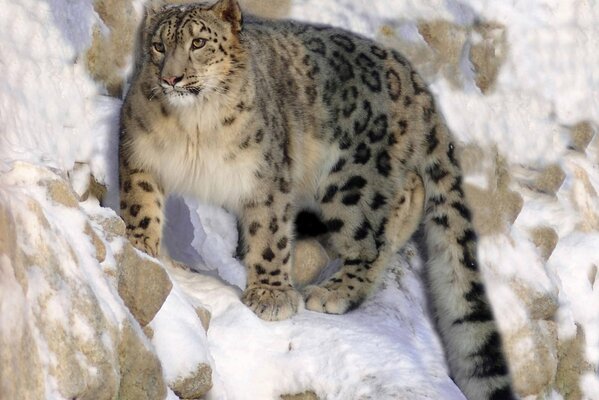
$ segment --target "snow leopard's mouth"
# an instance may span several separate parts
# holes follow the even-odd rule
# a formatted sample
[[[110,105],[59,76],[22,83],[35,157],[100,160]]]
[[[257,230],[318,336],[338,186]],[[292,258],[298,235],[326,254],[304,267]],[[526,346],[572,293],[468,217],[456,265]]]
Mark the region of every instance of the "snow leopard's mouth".
[[[162,85],[163,91],[166,96],[170,96],[181,97],[191,95],[197,96],[202,92],[203,88],[200,86],[170,86]]]
[[[203,93],[203,88],[194,86],[187,88],[163,88],[164,96],[165,100],[169,102],[172,106],[177,107],[185,107],[190,106],[198,101],[198,100]]]

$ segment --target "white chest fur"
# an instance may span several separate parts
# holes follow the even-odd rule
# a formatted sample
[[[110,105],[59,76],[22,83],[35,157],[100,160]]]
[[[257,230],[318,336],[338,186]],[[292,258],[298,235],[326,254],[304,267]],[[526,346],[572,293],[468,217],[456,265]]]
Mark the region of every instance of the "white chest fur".
[[[222,206],[231,210],[237,210],[241,200],[251,198],[256,189],[257,181],[254,173],[260,165],[260,161],[257,150],[248,149],[241,151],[233,146],[221,146],[214,144],[207,145],[193,135],[177,134],[172,134],[171,137],[164,137],[158,140],[151,135],[136,138],[133,146],[135,157],[143,167],[155,173],[159,178],[167,193],[173,193],[193,196],[205,202]]]

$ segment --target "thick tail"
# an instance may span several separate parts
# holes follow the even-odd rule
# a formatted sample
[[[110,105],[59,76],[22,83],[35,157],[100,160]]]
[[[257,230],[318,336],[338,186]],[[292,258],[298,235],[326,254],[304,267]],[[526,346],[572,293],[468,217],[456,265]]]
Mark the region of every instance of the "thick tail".
[[[426,194],[425,201],[425,235],[429,256],[427,271],[432,301],[451,373],[454,380],[469,400],[514,399],[508,367],[502,348],[502,342],[486,293],[477,261],[477,238],[471,219],[471,211],[466,203],[462,186],[461,170],[456,160],[450,134],[443,121],[433,115],[427,130],[422,149],[426,162],[418,168],[423,180]]]

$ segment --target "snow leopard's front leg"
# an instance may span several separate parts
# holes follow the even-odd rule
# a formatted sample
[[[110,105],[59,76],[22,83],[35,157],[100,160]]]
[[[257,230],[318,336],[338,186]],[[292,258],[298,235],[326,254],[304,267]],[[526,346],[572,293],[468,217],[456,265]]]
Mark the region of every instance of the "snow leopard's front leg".
[[[239,219],[240,229],[240,255],[247,269],[247,285],[241,300],[261,318],[267,320],[282,320],[290,317],[297,312],[299,306],[302,301],[300,294],[293,288],[290,275],[292,259],[292,209],[290,195],[277,190],[272,191],[244,206]]]
[[[164,221],[163,214],[164,195],[163,191],[153,175],[141,169],[132,168],[125,154],[121,150],[119,171],[120,201],[120,214],[126,225],[126,234],[131,243],[140,250],[154,257],[159,255],[162,231]]]

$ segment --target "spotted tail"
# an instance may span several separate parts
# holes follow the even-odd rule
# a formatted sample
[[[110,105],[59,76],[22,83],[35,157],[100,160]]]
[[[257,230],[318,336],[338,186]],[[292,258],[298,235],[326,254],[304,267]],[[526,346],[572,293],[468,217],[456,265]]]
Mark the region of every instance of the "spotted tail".
[[[471,212],[465,201],[460,168],[456,159],[450,133],[441,119],[434,114],[430,114],[425,128],[421,150],[425,161],[417,167],[423,179],[426,194],[425,201],[426,210],[424,220],[425,236],[429,257],[427,272],[432,304],[445,349],[451,375],[469,400],[493,400],[514,399],[508,367],[502,348],[502,341],[488,300],[477,260],[477,236],[473,228]]]

